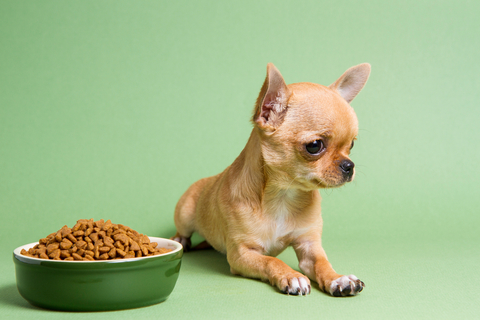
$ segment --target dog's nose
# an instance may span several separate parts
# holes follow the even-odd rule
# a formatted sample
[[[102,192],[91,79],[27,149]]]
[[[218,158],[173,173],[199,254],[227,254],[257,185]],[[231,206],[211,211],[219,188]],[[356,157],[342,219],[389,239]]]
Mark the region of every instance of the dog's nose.
[[[353,162],[349,160],[343,160],[340,165],[340,167],[345,177],[350,178],[353,176],[354,170],[354,166],[355,166]]]

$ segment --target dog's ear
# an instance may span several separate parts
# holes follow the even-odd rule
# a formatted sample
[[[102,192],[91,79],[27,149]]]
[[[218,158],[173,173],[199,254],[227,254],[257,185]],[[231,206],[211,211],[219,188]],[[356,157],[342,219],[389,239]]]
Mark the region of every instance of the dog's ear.
[[[350,103],[361,90],[364,86],[368,79],[370,73],[371,67],[369,63],[365,63],[349,68],[339,79],[329,86],[329,88],[335,90],[349,103]]]
[[[271,132],[276,130],[281,124],[287,111],[287,104],[290,93],[280,72],[271,62],[267,66],[267,75],[257,100],[254,112],[253,122],[263,130]]]

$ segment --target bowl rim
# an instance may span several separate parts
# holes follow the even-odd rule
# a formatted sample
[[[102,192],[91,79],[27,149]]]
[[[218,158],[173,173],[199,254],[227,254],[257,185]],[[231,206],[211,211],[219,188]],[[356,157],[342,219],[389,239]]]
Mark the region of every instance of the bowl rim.
[[[20,253],[22,249],[28,250],[34,246],[40,242],[35,242],[23,245],[18,247],[13,250],[14,255],[19,261],[30,264],[39,264],[43,262],[54,263],[66,264],[73,263],[85,263],[89,264],[96,263],[96,264],[101,263],[123,263],[134,262],[149,259],[173,255],[184,249],[183,246],[178,242],[170,239],[157,237],[152,237],[148,236],[151,242],[157,242],[159,246],[163,246],[174,247],[172,251],[165,253],[157,255],[142,257],[137,257],[125,259],[96,260],[93,261],[89,260],[84,260],[80,261],[76,260],[70,261],[72,260],[57,260],[36,258],[23,255]]]

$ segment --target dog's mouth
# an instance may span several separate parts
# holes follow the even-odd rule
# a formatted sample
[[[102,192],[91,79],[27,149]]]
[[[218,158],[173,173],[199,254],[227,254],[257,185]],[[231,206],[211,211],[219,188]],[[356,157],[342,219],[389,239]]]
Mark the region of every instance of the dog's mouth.
[[[337,188],[342,186],[348,182],[353,181],[352,177],[348,177],[340,176],[342,177],[330,176],[324,177],[323,179],[316,176],[311,176],[306,179],[307,185],[313,189],[320,189]]]

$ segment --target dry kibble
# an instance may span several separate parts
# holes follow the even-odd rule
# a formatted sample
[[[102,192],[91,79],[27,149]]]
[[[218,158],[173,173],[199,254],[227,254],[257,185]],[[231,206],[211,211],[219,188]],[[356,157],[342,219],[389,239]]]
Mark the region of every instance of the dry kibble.
[[[108,254],[111,259],[114,259],[116,256],[116,248],[114,247],[112,247],[110,251],[109,250]]]
[[[94,242],[98,241],[98,231],[96,231],[96,232],[89,235],[89,238]]]
[[[84,235],[87,236],[89,236],[93,231],[93,227],[90,228],[89,228],[85,231]]]
[[[94,257],[89,255],[86,255],[84,259],[84,260],[95,261]]]
[[[116,251],[118,256],[123,257],[125,257],[126,256],[126,252],[120,249],[117,249]]]
[[[133,251],[129,251],[125,256],[124,258],[126,259],[129,258],[134,258],[135,256],[135,252]]]
[[[109,259],[109,257],[108,253],[104,253],[100,255],[98,259],[101,260],[105,260]]]
[[[103,246],[99,248],[99,252],[102,253],[106,253],[110,251],[110,247],[106,246]]]
[[[73,236],[76,237],[82,236],[86,233],[82,230],[78,230],[78,231],[73,232]]]
[[[59,259],[60,257],[61,252],[60,249],[56,248],[58,249],[56,249],[49,254],[48,256],[53,259]]]
[[[58,242],[54,242],[50,244],[47,247],[47,254],[49,254],[55,250],[59,248],[59,244]]]
[[[77,241],[77,240],[71,233],[67,235],[67,239],[71,241],[72,243],[76,243]]]
[[[123,250],[125,249],[123,245],[120,241],[116,241],[114,245],[116,248]]]
[[[72,253],[72,257],[76,260],[81,260],[79,261],[83,260],[82,256],[80,256],[80,255],[76,253]]]
[[[72,247],[73,243],[69,240],[66,238],[62,239],[59,245],[61,249],[68,249]]]
[[[104,244],[109,247],[113,247],[114,245],[114,241],[111,237],[107,236],[109,237],[105,237],[104,240]]]
[[[72,233],[72,230],[65,225],[61,230],[62,232],[62,237],[65,238],[68,234]]]
[[[128,245],[129,241],[129,239],[127,235],[126,234],[118,233],[120,234],[116,234],[113,236],[114,240],[119,241],[124,245]]]
[[[161,248],[157,248],[158,244],[154,242],[150,242],[148,236],[141,234],[130,228],[121,224],[113,224],[110,220],[104,221],[103,219],[96,221],[92,219],[80,219],[71,229],[66,225],[56,232],[49,234],[47,237],[40,239],[38,244],[28,250],[22,249],[21,254],[26,256],[43,259],[73,261],[88,261],[131,258],[156,255],[166,253],[172,251],[171,249]]]
[[[131,250],[135,251],[139,251],[140,249],[140,247],[136,241],[132,241],[132,243],[130,247]]]
[[[75,245],[80,249],[85,249],[87,246],[87,242],[83,241],[84,240],[80,240],[78,241],[77,241]]]
[[[62,234],[60,229],[56,234],[55,236],[55,240],[58,242],[62,241]]]

